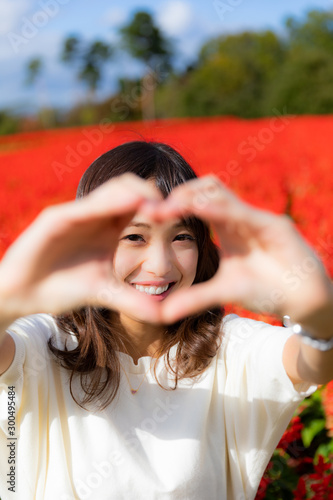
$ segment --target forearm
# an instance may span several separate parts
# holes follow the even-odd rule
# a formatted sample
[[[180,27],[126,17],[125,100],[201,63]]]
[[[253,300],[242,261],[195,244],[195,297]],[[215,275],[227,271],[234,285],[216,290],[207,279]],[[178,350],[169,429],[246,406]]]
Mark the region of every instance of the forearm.
[[[301,343],[298,354],[297,361],[297,372],[301,380],[320,385],[325,384],[332,380],[333,380],[333,351],[323,352]]]
[[[301,379],[313,382],[319,384],[324,384],[333,379],[333,349],[326,351],[321,351],[306,344],[302,340],[300,335],[299,342],[299,350],[297,358],[297,370]],[[325,304],[308,314],[301,317],[297,318],[297,322],[315,339],[320,339],[327,340],[333,338],[333,293],[330,293]]]

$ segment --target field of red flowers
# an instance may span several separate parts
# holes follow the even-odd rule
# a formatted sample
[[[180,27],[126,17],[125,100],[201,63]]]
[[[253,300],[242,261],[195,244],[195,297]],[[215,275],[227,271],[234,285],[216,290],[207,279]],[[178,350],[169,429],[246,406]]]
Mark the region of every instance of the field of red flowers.
[[[214,173],[248,202],[274,212],[288,214],[294,221],[301,232],[321,257],[329,273],[333,277],[333,212],[330,208],[333,190],[333,157],[332,153],[333,117],[294,117],[277,112],[273,118],[248,121],[231,118],[198,119],[114,124],[105,122],[90,127],[29,133],[0,137],[0,256],[17,236],[45,206],[74,198],[77,184],[86,167],[101,153],[125,141],[145,139],[167,142],[181,152],[200,175]],[[266,471],[257,495],[257,499],[298,498],[333,499],[333,468],[331,464],[333,455],[333,382],[302,403],[278,446]],[[236,308],[237,314],[245,313]],[[265,317],[269,322],[274,319]]]

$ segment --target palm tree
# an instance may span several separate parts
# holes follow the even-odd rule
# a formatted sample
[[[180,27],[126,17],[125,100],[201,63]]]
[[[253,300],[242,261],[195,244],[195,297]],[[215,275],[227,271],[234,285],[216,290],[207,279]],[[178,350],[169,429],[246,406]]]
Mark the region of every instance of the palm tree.
[[[103,66],[112,56],[114,52],[113,48],[108,44],[100,40],[96,40],[91,43],[87,43],[75,35],[65,39],[61,56],[62,61],[72,64],[77,62],[79,67],[78,70],[77,77],[88,85],[89,91],[89,100],[93,101],[95,98],[96,90],[101,80]]]
[[[122,43],[123,47],[130,55],[144,63],[148,69],[141,82],[141,100],[142,114],[144,119],[153,119],[155,116],[154,103],[154,95],[156,86],[158,81],[163,81],[170,72],[172,68],[171,61],[173,53],[170,42],[165,38],[159,28],[155,25],[152,17],[149,13],[142,11],[136,13],[130,23],[124,26],[119,30],[122,37]]]

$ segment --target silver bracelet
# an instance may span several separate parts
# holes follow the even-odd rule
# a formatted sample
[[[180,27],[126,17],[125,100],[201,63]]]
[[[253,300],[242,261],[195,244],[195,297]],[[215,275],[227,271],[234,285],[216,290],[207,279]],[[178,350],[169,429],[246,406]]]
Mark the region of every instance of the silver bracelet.
[[[297,323],[293,323],[288,315],[284,315],[283,318],[283,324],[284,326],[292,329],[293,333],[301,336],[302,342],[310,346],[315,349],[325,352],[333,349],[333,338],[325,340],[326,339],[318,339],[311,336],[301,325]]]

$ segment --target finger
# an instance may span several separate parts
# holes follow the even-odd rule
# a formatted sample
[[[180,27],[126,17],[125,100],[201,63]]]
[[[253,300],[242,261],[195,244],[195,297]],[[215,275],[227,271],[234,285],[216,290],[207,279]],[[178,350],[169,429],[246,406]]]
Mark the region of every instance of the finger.
[[[80,236],[85,236],[89,242],[93,242],[96,236],[104,230],[115,240],[114,230],[118,235],[129,222],[145,201],[150,200],[158,201],[162,198],[158,190],[151,184],[132,174],[126,174],[107,182],[81,199],[49,207],[42,211],[33,225],[29,229],[29,233],[34,232],[38,241],[44,234],[51,238],[56,239],[64,234],[71,233],[78,241]]]
[[[146,201],[153,201],[157,202],[162,200],[162,195],[154,185],[132,174],[124,174],[124,175],[114,178],[106,182],[91,192],[86,196],[75,201],[49,207],[43,212],[49,216],[60,217],[62,216],[68,220],[74,220],[78,222],[82,220],[86,221],[112,217],[134,212]]]
[[[162,315],[160,305],[148,296],[134,289],[129,285],[119,282],[115,279],[110,279],[104,286],[100,287],[96,294],[88,299],[91,305],[102,306],[123,313],[130,317],[137,319],[144,322],[155,324],[162,324]]]
[[[212,203],[209,202],[219,199],[220,204],[223,199],[224,203],[237,200],[237,198],[226,188],[221,183],[215,176],[207,176],[189,181],[175,188],[166,200],[164,200],[156,210],[156,216],[165,217],[172,215],[179,216],[177,215],[191,213],[200,215],[203,209]]]
[[[208,282],[195,285],[186,290],[180,290],[167,298],[162,304],[162,318],[164,323],[172,323],[187,316],[199,313],[213,307],[217,307],[222,304],[218,292],[217,281],[213,278]]]
[[[164,220],[170,217],[185,217],[189,215],[193,215],[210,222],[224,223],[230,228],[244,221],[251,224],[252,226],[266,224],[271,221],[272,214],[266,211],[260,210],[248,204],[236,196],[233,192],[220,182],[218,178],[214,176],[208,176],[196,179],[185,183],[175,188],[168,198],[151,210],[151,216],[155,219]]]
[[[97,213],[105,207],[112,209],[121,210],[128,207],[136,206],[137,202],[142,203],[145,201],[160,201],[163,199],[159,190],[150,182],[144,180],[133,174],[124,174],[124,175],[114,178],[104,184],[89,194],[86,198],[89,204],[89,208]]]

